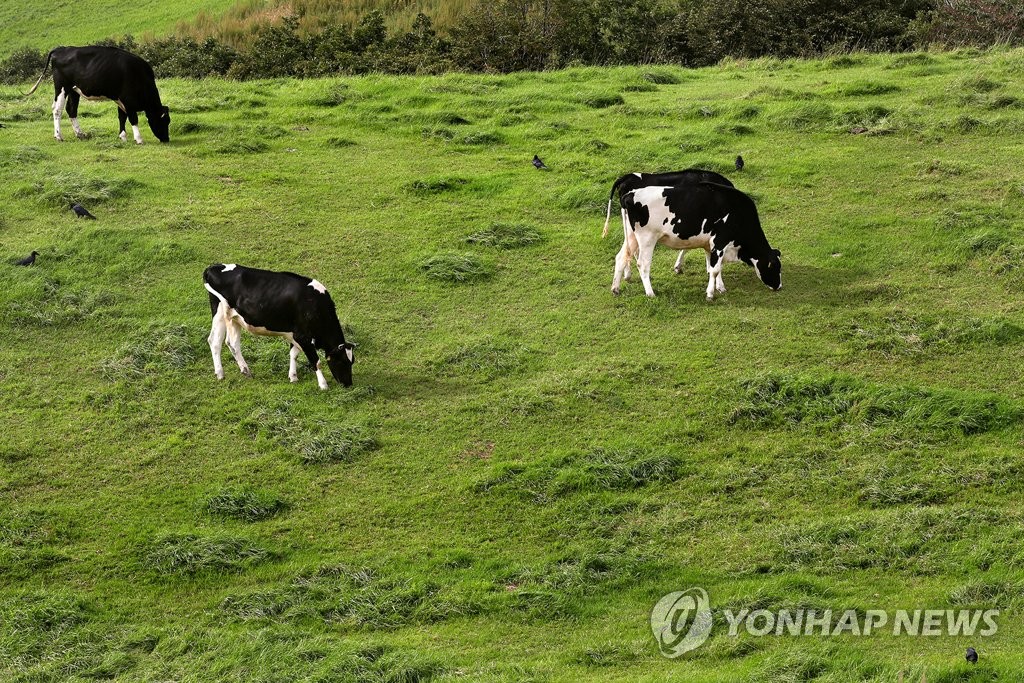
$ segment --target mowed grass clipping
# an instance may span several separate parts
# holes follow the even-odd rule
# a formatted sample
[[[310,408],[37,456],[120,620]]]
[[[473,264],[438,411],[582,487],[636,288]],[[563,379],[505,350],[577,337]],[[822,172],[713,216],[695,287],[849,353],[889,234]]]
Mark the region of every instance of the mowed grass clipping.
[[[842,54],[815,61],[737,60],[701,71],[658,66],[533,73],[232,82],[160,80],[161,93],[172,112],[171,143],[121,144],[113,104],[83,102],[81,123],[90,137],[55,143],[46,92],[24,99],[25,87],[0,88],[0,262],[39,251],[34,267],[5,266],[0,306],[0,679],[19,683],[75,680],[652,681],[928,681],[1013,680],[1020,677],[1022,478],[1024,190],[1020,180],[1024,51],[1003,50],[901,55]],[[614,298],[609,291],[620,234],[601,240],[611,182],[624,173],[688,168],[722,171],[755,200],[767,238],[782,251],[784,288],[773,293],[742,263],[725,266],[726,293],[708,305],[702,254],[690,254],[677,276],[672,251],[655,251],[652,300],[634,279]],[[354,386],[321,392],[305,357],[290,383],[288,345],[245,333],[241,348],[254,376],[244,377],[225,348],[225,380],[215,380],[207,339],[212,312],[200,275],[213,262],[300,272],[325,283],[355,351]],[[729,637],[722,609],[795,609],[1002,609],[993,637]],[[660,656],[647,619],[661,595],[694,586],[708,590],[717,626],[707,643],[676,661]],[[84,202],[99,220],[79,222],[66,208],[71,199]],[[969,644],[982,654],[975,668],[962,659]]]

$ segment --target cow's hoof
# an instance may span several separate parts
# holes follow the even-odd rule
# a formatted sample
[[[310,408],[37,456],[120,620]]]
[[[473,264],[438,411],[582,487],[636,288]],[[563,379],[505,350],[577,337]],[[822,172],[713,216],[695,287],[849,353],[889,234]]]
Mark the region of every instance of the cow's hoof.
[[[706,301],[710,303],[711,301],[712,303],[714,299],[713,295],[707,295],[706,297]]]
[[[682,273],[682,269],[678,267],[674,267],[673,269],[674,273],[678,275]]]
[[[723,286],[724,287],[716,287],[716,291],[719,293],[726,293],[727,289]]]
[[[54,136],[56,141],[61,142],[63,142],[63,138],[60,136]]]
[[[616,287],[612,287],[611,290],[612,294],[616,296],[620,295],[620,289]]]
[[[297,383],[299,380],[298,376],[290,376],[288,380],[292,383]]]
[[[224,375],[222,374],[216,374],[216,379],[220,381],[221,381],[224,379]]]
[[[251,378],[252,376],[251,370],[247,367],[241,369],[241,374],[247,377]]]
[[[137,145],[142,145],[144,141],[138,140],[136,142]]]
[[[653,292],[651,293],[647,293],[646,295],[647,297],[652,299],[656,297],[656,296]]]
[[[125,142],[127,138],[126,139],[126,134],[122,133],[118,135],[118,138],[121,142]]]

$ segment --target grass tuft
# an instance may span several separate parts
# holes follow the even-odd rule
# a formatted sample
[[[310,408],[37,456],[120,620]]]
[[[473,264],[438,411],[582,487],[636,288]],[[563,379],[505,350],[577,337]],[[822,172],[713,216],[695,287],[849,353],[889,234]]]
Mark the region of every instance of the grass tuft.
[[[217,536],[209,537],[190,534],[169,534],[153,541],[143,550],[143,564],[150,571],[159,576],[191,576],[212,572],[239,572],[274,558],[275,554],[247,539],[231,536]]]
[[[438,281],[456,283],[465,283],[476,282],[488,279],[494,274],[494,267],[476,255],[471,253],[444,252],[430,257],[419,263],[420,270],[430,279]]]
[[[66,210],[72,202],[82,203],[88,208],[108,201],[127,198],[136,190],[143,187],[143,183],[133,178],[88,178],[72,172],[62,171],[45,180],[34,181],[31,185],[16,190],[15,197],[33,198],[55,207]],[[74,216],[69,211],[68,216]]]
[[[211,515],[236,519],[247,522],[253,522],[272,518],[287,508],[287,504],[279,497],[270,493],[248,489],[231,489],[215,494],[208,499],[205,505],[206,511]]]
[[[465,238],[465,242],[504,250],[509,249],[515,249],[538,244],[544,241],[542,234],[533,226],[525,224],[507,223],[494,223],[488,228],[473,233]]]

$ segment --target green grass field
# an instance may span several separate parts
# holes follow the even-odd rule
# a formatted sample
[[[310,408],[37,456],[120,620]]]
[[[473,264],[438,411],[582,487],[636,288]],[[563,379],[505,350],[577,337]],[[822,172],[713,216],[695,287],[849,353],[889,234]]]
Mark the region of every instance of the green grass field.
[[[82,103],[86,140],[53,141],[48,87],[25,102],[22,88],[0,88],[0,256],[41,252],[35,268],[5,267],[0,298],[0,679],[7,681],[897,681],[1007,681],[1022,676],[1022,413],[1024,153],[1024,50],[738,62],[696,72],[666,67],[598,69],[502,76],[370,77],[307,81],[160,81],[172,118],[170,144],[121,144],[112,104]],[[708,304],[699,254],[676,276],[668,249],[656,252],[652,301],[634,281],[616,299],[609,291],[621,230],[600,239],[609,184],[620,172],[692,167],[724,171],[757,201],[766,234],[783,253],[783,290],[773,294],[741,263],[724,269],[728,293]],[[326,283],[357,352],[354,388],[320,392],[307,368],[290,385],[286,344],[246,335],[242,346],[255,377],[242,378],[225,352],[226,381],[216,382],[206,342],[210,313],[200,273],[215,261],[297,271]],[[873,609],[995,607],[1003,610],[995,637],[728,637],[720,624],[704,646],[673,661],[659,655],[647,618],[661,595],[693,585],[707,589],[714,607]],[[66,209],[68,199],[81,200],[100,220],[76,221]],[[982,653],[977,667],[962,661],[968,644]],[[537,152],[553,170],[539,173],[529,163]],[[740,152],[747,170],[730,170]]]
[[[233,6],[235,0],[202,0],[184,5],[178,2],[163,0],[138,0],[134,2],[108,3],[95,0],[80,0],[74,3],[7,2],[0,4],[0,41],[3,56],[20,47],[48,49],[61,45],[86,45],[103,39],[131,34],[137,36],[148,34],[164,35],[171,32],[179,22],[193,17],[201,11],[219,15]]]

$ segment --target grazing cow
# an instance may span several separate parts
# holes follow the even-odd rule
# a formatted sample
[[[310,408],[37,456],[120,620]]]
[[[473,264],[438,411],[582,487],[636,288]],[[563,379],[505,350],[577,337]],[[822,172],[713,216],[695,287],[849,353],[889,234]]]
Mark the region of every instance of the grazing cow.
[[[321,369],[318,349],[325,351],[329,369],[337,381],[347,387],[352,385],[353,345],[346,342],[331,296],[319,281],[293,273],[262,270],[230,264],[214,264],[203,272],[204,285],[209,294],[213,319],[209,341],[217,379],[224,377],[220,354],[226,335],[228,345],[242,373],[250,377],[250,370],[241,353],[241,332],[242,327],[257,335],[284,337],[291,347],[289,377],[292,382],[298,382],[296,361],[300,352],[304,353],[310,365],[315,371],[320,389],[325,390],[329,387]]]
[[[655,246],[660,243],[675,249],[704,248],[709,279],[706,294],[708,300],[713,299],[715,291],[726,292],[721,275],[723,263],[738,260],[752,266],[760,280],[773,290],[781,289],[781,252],[771,247],[763,232],[755,204],[747,195],[733,187],[707,182],[671,187],[650,187],[637,189],[627,194],[624,200],[628,224],[624,229],[624,243],[617,256],[612,292],[618,294],[624,268],[635,255],[646,294],[651,297],[655,296],[650,281],[651,262]]]
[[[620,209],[624,230],[627,224],[624,198],[630,192],[641,187],[658,186],[674,186],[705,181],[717,183],[732,187],[732,182],[722,175],[712,171],[692,168],[676,172],[654,173],[631,173],[620,177],[612,184],[602,238],[607,236],[613,199],[617,190],[619,194]],[[681,249],[674,265],[674,272],[680,274],[686,250]],[[631,264],[627,263],[624,272],[624,278],[629,281],[631,273]]]
[[[34,93],[45,75],[47,67],[52,63],[55,92],[53,109],[54,137],[59,141],[63,140],[60,127],[61,110],[66,106],[76,136],[81,137],[82,132],[77,120],[78,107],[81,96],[91,100],[109,99],[115,102],[119,109],[120,139],[126,140],[125,121],[131,122],[135,143],[143,144],[138,125],[138,111],[145,112],[151,131],[162,142],[169,142],[169,109],[162,105],[152,68],[144,59],[118,48],[101,46],[83,47],[57,47],[49,53],[42,74],[27,95]]]

